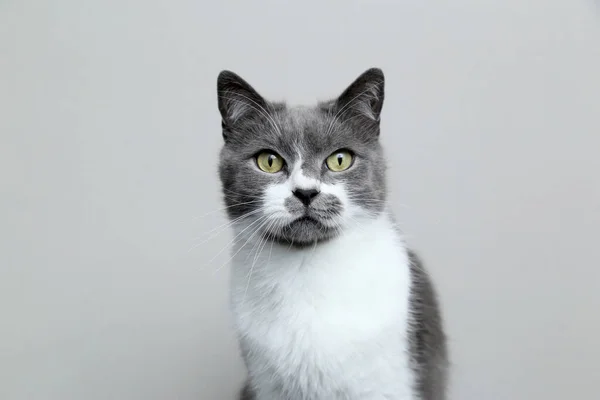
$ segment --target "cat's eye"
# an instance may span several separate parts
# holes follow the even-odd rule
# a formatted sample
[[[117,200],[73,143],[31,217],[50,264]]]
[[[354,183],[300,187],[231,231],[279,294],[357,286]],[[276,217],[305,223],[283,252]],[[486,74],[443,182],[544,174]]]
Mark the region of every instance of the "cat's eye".
[[[326,164],[329,169],[334,172],[340,172],[348,169],[352,165],[353,157],[351,153],[347,150],[338,150],[329,156],[326,160]]]
[[[284,165],[284,161],[280,156],[273,152],[267,151],[263,151],[256,157],[256,161],[259,168],[263,171],[269,173],[275,173],[281,171]]]

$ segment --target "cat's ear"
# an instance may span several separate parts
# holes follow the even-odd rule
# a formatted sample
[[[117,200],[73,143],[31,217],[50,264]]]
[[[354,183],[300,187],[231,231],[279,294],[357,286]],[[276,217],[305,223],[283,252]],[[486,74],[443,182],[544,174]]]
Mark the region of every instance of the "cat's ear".
[[[366,118],[375,122],[379,121],[384,99],[384,85],[385,81],[383,71],[378,68],[371,68],[361,74],[339,97],[336,102],[336,108],[339,115],[344,115],[352,114]]]
[[[238,75],[230,71],[224,70],[218,75],[217,82],[218,106],[224,127],[233,125],[238,121],[249,116],[254,113],[259,113],[267,107],[266,101],[259,94],[254,88]]]

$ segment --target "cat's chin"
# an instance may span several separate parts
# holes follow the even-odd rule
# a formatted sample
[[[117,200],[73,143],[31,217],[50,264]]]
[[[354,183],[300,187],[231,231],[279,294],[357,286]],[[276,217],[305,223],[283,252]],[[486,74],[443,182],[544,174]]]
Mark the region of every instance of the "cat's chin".
[[[336,237],[339,233],[339,229],[333,228],[324,224],[316,218],[309,216],[302,216],[294,220],[276,232],[268,232],[270,239],[276,242],[293,247],[300,248],[304,248],[316,245],[320,242],[328,241]]]

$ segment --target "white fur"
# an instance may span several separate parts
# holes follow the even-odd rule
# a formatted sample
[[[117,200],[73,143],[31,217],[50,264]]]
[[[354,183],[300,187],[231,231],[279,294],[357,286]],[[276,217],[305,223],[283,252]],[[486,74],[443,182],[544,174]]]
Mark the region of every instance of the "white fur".
[[[239,337],[254,352],[248,358],[251,377],[258,385],[258,400],[278,400],[274,376],[291,390],[299,389],[311,399],[387,400],[414,399],[413,376],[409,363],[407,333],[410,280],[408,254],[386,213],[374,219],[360,216],[348,203],[342,187],[321,185],[320,190],[335,191],[345,205],[340,221],[347,225],[340,236],[327,242],[302,250],[271,243],[257,243],[257,236],[250,238],[253,228],[247,230],[246,238],[238,243],[232,265],[231,300],[235,324]],[[292,218],[284,214],[283,199],[290,194],[289,182],[269,188],[267,197],[270,201],[266,213],[278,213],[283,219]],[[239,233],[248,225],[235,227]],[[344,397],[335,391],[342,389]]]
[[[290,174],[290,177],[287,181],[288,185],[295,188],[300,189],[319,189],[320,184],[319,180],[305,175],[302,169],[303,161],[301,154],[297,154],[298,159],[294,165]]]

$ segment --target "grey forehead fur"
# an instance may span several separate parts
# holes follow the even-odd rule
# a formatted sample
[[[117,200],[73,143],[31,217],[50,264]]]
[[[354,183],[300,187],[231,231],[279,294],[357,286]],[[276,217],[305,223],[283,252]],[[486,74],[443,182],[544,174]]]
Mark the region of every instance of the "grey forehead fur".
[[[220,74],[218,80],[219,109],[221,113],[224,144],[221,152],[219,169],[224,197],[230,219],[237,218],[260,207],[265,188],[270,184],[285,181],[289,175],[289,169],[301,156],[303,173],[324,183],[343,182],[354,204],[375,215],[381,212],[386,195],[385,174],[386,167],[379,140],[379,117],[383,102],[383,73],[377,69],[371,69],[362,74],[338,98],[318,103],[312,106],[289,107],[284,103],[268,102],[246,82],[234,73],[225,71]],[[331,237],[336,232],[321,225],[304,224],[298,229],[283,229],[271,238],[305,244]],[[285,160],[286,166],[281,173],[267,175],[255,167],[255,155],[263,150],[275,151]],[[346,171],[334,173],[328,170],[325,164],[326,158],[338,149],[347,149],[355,154],[353,166]],[[326,199],[320,199],[320,211],[332,213],[342,203],[330,196],[328,205]]]

